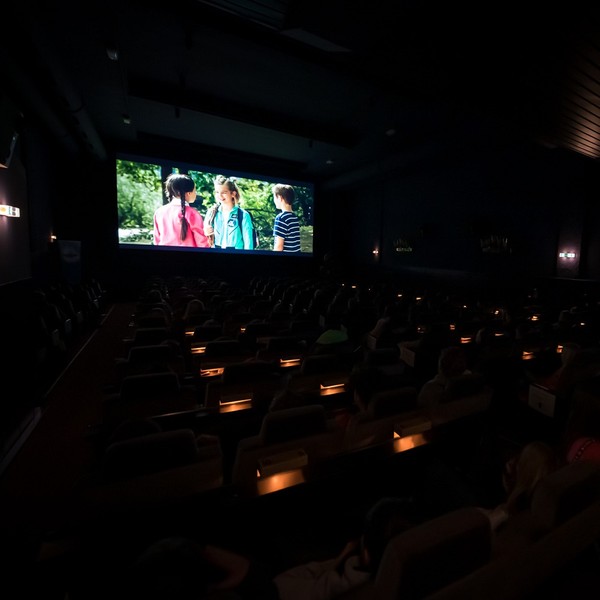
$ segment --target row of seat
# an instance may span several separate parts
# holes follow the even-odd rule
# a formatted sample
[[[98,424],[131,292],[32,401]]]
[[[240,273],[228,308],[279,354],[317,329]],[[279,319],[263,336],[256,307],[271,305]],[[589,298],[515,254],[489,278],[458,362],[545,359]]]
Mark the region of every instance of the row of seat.
[[[73,285],[61,280],[37,284],[32,281],[3,287],[1,301],[5,317],[1,326],[1,335],[3,350],[3,372],[5,376],[5,384],[0,432],[0,472],[8,464],[37,423],[46,407],[48,392],[64,368],[100,323],[107,300],[107,293],[97,279],[92,278]]]
[[[464,401],[426,415],[416,412],[417,389],[408,385],[411,379],[402,377],[402,367],[397,350],[386,348],[362,351],[351,358],[337,354],[307,354],[306,340],[297,336],[272,334],[256,354],[244,354],[238,339],[209,340],[191,362],[193,371],[182,386],[180,355],[173,357],[173,346],[165,342],[143,346],[142,341],[157,341],[161,338],[141,338],[129,348],[127,359],[121,359],[120,364],[130,366],[144,363],[156,372],[147,375],[131,374],[122,379],[119,393],[107,400],[107,422],[116,423],[127,416],[139,418],[161,415],[160,407],[152,402],[157,395],[162,406],[162,414],[211,409],[221,413],[252,408],[261,415],[266,413],[273,398],[282,391],[308,404],[311,411],[313,403],[324,408],[325,418],[335,422],[331,417],[339,409],[350,409],[353,404],[346,389],[357,356],[367,364],[377,364],[392,374],[394,370],[400,374],[387,392],[374,399],[364,420],[342,435],[338,430],[325,446],[338,452],[392,439],[398,414],[405,413],[411,422],[440,423],[474,411],[483,411],[490,406],[490,393],[481,377],[472,377],[471,385],[480,388],[469,393],[471,406]],[[238,483],[255,481],[254,469],[247,469],[245,476],[236,475],[231,478]],[[169,372],[168,361],[174,358],[179,362],[177,377]],[[134,334],[155,333],[158,328],[135,327]],[[284,452],[286,448],[271,448],[260,452]],[[297,363],[291,368],[281,365],[286,361]],[[466,384],[464,380],[462,396],[466,396]],[[452,401],[462,394],[455,393]],[[164,327],[160,335],[167,335]],[[246,464],[236,459],[235,464]],[[136,387],[138,391],[134,394],[131,390]],[[267,424],[270,417],[264,414]]]
[[[161,357],[130,359],[135,345],[128,347],[127,357],[116,356],[120,394],[106,402],[114,408],[131,382],[145,379],[145,387],[134,404],[119,406],[123,413],[113,413],[110,441],[102,450],[98,475],[81,488],[75,503],[81,519],[113,512],[123,514],[177,512],[197,514],[208,506],[233,505],[239,500],[280,490],[288,485],[308,483],[343,456],[374,449],[401,454],[407,447],[436,445],[436,434],[474,416],[487,417],[493,393],[482,374],[458,378],[447,388],[444,402],[429,412],[416,408],[417,385],[398,385],[375,394],[364,417],[351,429],[339,426],[340,409],[326,405],[335,394],[321,395],[322,376],[328,355],[317,354],[314,363],[305,356],[291,371],[276,360],[258,360],[257,355],[220,363],[221,372],[202,381],[201,371],[218,362],[206,345],[195,361],[162,366],[178,355],[172,343],[165,343],[171,349]],[[454,597],[499,597],[497,591],[487,589],[520,565],[492,538],[487,517],[476,509],[467,508],[435,518],[393,539],[388,548],[375,581],[348,594],[347,598],[423,598],[432,593]],[[590,490],[598,490],[595,475],[574,468],[547,480],[533,505],[531,535],[520,545],[505,537],[508,549],[518,547],[518,559],[524,560],[525,548],[536,551],[546,535],[562,535],[561,527],[597,501]],[[361,362],[380,362],[397,384],[410,382],[410,366],[399,361],[400,348],[361,348]],[[170,380],[179,393],[189,392],[190,409],[184,402],[150,408],[145,401],[159,391],[159,379]],[[267,402],[276,389],[295,392],[292,399],[308,401],[305,405],[271,410]],[[303,364],[312,365],[317,373],[302,373]],[[223,410],[223,406],[246,406],[245,410]],[[580,548],[594,539],[588,531]],[[477,430],[477,421],[469,421],[469,430]],[[129,367],[143,371],[127,375]],[[296,384],[304,375],[314,378]],[[139,413],[131,412],[134,405],[143,410]],[[540,581],[533,576],[530,588]],[[194,373],[186,368],[195,363]],[[341,370],[348,377],[352,369]]]
[[[383,600],[402,598],[437,600],[475,598],[512,599],[534,597],[560,597],[545,585],[559,569],[567,565],[597,541],[600,534],[600,465],[593,462],[580,462],[566,465],[542,479],[534,492],[530,508],[519,514],[506,530],[492,535],[489,519],[476,507],[463,507],[443,514],[394,537],[387,546],[377,574],[373,581],[342,595],[340,600],[356,600],[371,598]],[[540,595],[545,588],[548,596]]]

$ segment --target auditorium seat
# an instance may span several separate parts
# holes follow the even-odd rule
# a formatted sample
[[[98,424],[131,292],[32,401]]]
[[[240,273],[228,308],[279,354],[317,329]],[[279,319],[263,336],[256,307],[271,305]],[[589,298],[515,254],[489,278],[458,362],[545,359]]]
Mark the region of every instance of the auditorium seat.
[[[449,512],[421,523],[393,537],[387,545],[380,564],[374,579],[339,596],[339,600],[357,600],[378,598],[376,600],[419,600],[485,565],[491,558],[491,530],[488,519],[481,511],[473,507],[464,507]]]
[[[131,375],[164,371],[172,371],[177,373],[183,384],[186,373],[186,365],[185,358],[179,345],[173,341],[156,344],[134,346],[130,348],[125,358],[119,357],[115,359],[116,379],[118,383],[125,377]]]
[[[306,467],[337,454],[342,451],[343,430],[337,427],[334,422],[328,419],[324,407],[316,404],[268,412],[263,418],[259,434],[238,440],[230,482],[244,492],[255,493],[262,461],[268,461],[272,464],[280,464],[283,470]]]
[[[198,408],[197,390],[195,384],[183,384],[177,374],[172,371],[161,371],[163,372],[145,373],[125,376],[122,380],[118,391],[105,396],[103,404],[103,424],[113,424],[121,422],[127,419],[150,417],[167,413],[180,412]]]
[[[136,328],[155,327],[171,327],[172,323],[172,315],[170,310],[161,305],[149,306],[142,311],[136,310],[133,315],[133,323]]]
[[[254,352],[247,351],[238,339],[223,337],[207,341],[201,348],[192,349],[191,363],[194,374],[206,375],[203,371],[218,369],[222,371],[222,369],[225,365],[251,359],[254,357]]]
[[[103,457],[101,478],[104,482],[121,480],[166,470],[199,462],[207,456],[212,458],[221,456],[221,451],[218,439],[202,445],[203,440],[199,440],[192,429],[177,429],[134,436],[130,438],[113,442],[106,449]]]
[[[307,353],[308,349],[306,341],[291,335],[276,335],[268,338],[264,346],[259,348],[256,353],[256,359],[268,361],[272,363],[282,374],[289,373],[295,370],[299,370],[303,360]]]
[[[543,483],[550,483],[548,487],[539,483],[539,496],[532,505],[530,513],[521,516],[530,519],[529,523],[512,524],[512,531],[504,533],[505,539],[497,537],[493,540],[492,561],[427,597],[426,600],[462,600],[466,598],[485,598],[489,600],[521,600],[527,598],[569,598],[589,594],[597,585],[595,575],[590,575],[589,570],[597,574],[597,544],[600,537],[600,503],[598,493],[600,489],[597,464],[580,462],[571,464],[548,476]],[[584,566],[582,571],[578,571],[578,565],[587,557],[591,556],[592,564]]]
[[[253,319],[246,323],[243,331],[241,331],[237,334],[237,338],[246,350],[250,352],[255,352],[264,345],[263,344],[262,339],[266,339],[277,333],[276,327],[270,322],[254,317]]]
[[[171,328],[168,326],[160,325],[162,326],[140,327],[134,327],[131,336],[123,340],[127,348],[137,345],[142,345],[157,344],[162,342],[167,339],[172,338],[173,334]]]
[[[373,395],[364,414],[356,415],[350,419],[345,434],[345,449],[350,450],[390,441],[394,438],[395,425],[399,417],[406,417],[417,412],[417,388],[410,386],[390,389],[378,392]]]
[[[281,378],[274,364],[268,361],[252,359],[247,361],[228,364],[224,366],[222,374],[206,382],[204,400],[204,407],[211,409],[218,409],[222,411],[239,409],[251,406],[265,412],[275,393],[281,388]]]
[[[563,466],[542,478],[534,490],[529,508],[523,510],[510,517],[501,527],[496,534],[493,547],[493,556],[497,558],[511,554],[528,546],[541,539],[546,535],[592,504],[600,501],[600,465],[592,461],[577,461]]]
[[[438,362],[442,349],[453,346],[461,345],[460,336],[450,328],[450,323],[445,321],[437,321],[417,327],[421,332],[417,338],[400,341],[398,345],[401,359],[411,371],[419,386],[435,376],[438,368]]]
[[[348,380],[350,369],[346,363],[338,356],[334,354],[311,354],[304,356],[298,371],[293,371],[289,376],[287,381],[289,389],[306,390],[319,389],[323,384],[339,382],[344,383]]]
[[[413,380],[412,374],[404,362],[400,358],[400,352],[398,347],[382,347],[374,349],[367,348],[364,353],[363,364],[368,367],[373,366],[378,368],[387,377],[389,382],[393,382],[395,387],[403,384],[408,385],[412,384]]]
[[[451,378],[446,387],[441,402],[431,408],[428,412],[433,426],[439,426],[470,416],[483,413],[491,407],[492,397],[492,389],[487,384],[484,376],[478,373],[469,373]]]
[[[219,438],[215,436],[197,435],[189,428],[141,435],[112,443],[106,448],[97,476],[85,479],[75,491],[76,508],[72,516],[73,522],[105,519],[108,528],[114,524],[110,518],[130,514],[132,519],[150,515],[153,523],[168,517],[169,509],[177,511],[186,503],[193,502],[212,490],[220,489],[223,484],[223,455]]]

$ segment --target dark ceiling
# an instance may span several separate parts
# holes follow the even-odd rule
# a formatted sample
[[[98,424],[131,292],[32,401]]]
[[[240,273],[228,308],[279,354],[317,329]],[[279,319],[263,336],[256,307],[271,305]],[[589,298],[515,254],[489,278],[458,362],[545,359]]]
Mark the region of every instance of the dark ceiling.
[[[467,141],[494,145],[515,138],[578,153],[592,159],[600,158],[600,10],[571,3],[553,13],[549,3],[537,13],[524,11],[522,2],[460,10],[451,3],[417,1],[235,0],[145,2],[133,0],[112,0],[72,3],[23,0],[14,6],[14,40],[3,63],[17,103],[41,121],[67,145],[83,145],[94,157],[103,158],[110,149],[136,146],[209,155],[247,158],[330,183],[349,183],[418,158],[446,154]]]

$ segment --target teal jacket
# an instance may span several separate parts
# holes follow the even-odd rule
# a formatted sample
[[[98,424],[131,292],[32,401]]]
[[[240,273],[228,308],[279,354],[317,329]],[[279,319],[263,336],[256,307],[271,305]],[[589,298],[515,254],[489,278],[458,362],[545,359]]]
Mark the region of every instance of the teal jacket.
[[[232,210],[226,223],[223,222],[223,215],[220,206],[217,211],[213,223],[215,239],[215,248],[254,249],[253,225],[251,215],[238,206],[235,206]],[[240,212],[243,212],[242,222],[240,228],[239,218]]]

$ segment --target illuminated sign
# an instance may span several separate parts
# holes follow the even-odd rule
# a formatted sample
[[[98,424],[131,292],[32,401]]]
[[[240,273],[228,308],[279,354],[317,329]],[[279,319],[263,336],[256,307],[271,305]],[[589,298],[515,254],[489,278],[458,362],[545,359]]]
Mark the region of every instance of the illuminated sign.
[[[8,205],[0,205],[0,215],[10,217],[16,217],[16,218],[20,217],[20,209],[17,207],[12,206]]]

